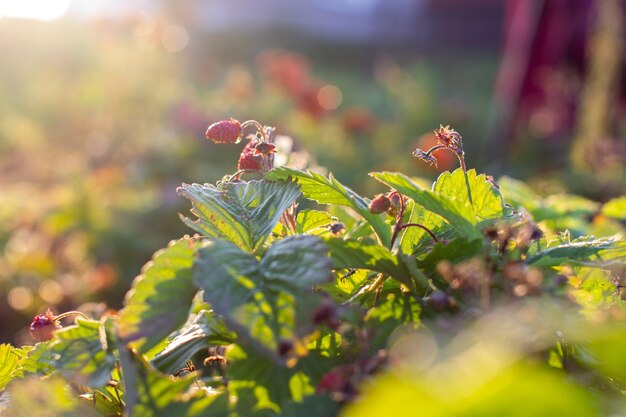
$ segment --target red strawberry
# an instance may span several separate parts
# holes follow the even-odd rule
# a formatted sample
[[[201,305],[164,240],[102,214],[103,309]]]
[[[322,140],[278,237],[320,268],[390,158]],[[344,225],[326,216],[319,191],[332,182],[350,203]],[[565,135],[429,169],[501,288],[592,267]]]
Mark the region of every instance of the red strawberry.
[[[251,153],[246,153],[242,152],[239,158],[238,165],[238,170],[246,170],[261,171],[261,166],[262,158]]]
[[[262,157],[254,155],[255,149],[258,141],[250,140],[243,149],[240,155],[238,163],[238,170],[249,170],[260,171],[262,167]]]
[[[371,213],[378,214],[385,212],[390,208],[391,204],[390,200],[387,196],[383,194],[379,194],[370,202],[369,206],[369,210]]]
[[[224,120],[216,122],[209,126],[205,134],[206,138],[211,140],[216,143],[237,143],[241,140],[243,133],[240,122],[232,118],[229,120]]]
[[[32,337],[36,342],[40,342],[49,340],[53,338],[53,334],[55,330],[61,328],[60,324],[56,318],[48,308],[46,313],[35,316],[32,321],[30,325],[30,333]]]

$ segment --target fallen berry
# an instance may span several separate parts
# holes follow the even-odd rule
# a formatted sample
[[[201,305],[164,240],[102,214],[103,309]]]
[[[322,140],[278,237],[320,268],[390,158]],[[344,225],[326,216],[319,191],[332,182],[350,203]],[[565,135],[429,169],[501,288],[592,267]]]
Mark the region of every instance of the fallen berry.
[[[216,143],[238,143],[241,139],[243,135],[242,127],[239,121],[232,118],[229,120],[224,120],[216,122],[209,126],[205,134],[206,138],[211,140]]]

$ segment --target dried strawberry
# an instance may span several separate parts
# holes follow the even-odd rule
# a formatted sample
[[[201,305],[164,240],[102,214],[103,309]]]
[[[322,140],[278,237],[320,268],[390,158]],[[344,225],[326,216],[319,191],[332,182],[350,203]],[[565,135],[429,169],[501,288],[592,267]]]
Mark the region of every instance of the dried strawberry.
[[[55,330],[61,328],[59,322],[49,309],[48,309],[46,313],[35,316],[32,321],[30,325],[30,332],[31,336],[36,342],[40,342],[49,340],[53,338],[53,334]]]
[[[231,118],[232,119],[219,121],[209,126],[205,134],[206,138],[211,140],[216,143],[238,143],[241,139],[243,135],[242,126],[238,120]]]
[[[390,200],[387,196],[383,194],[379,194],[370,202],[369,206],[369,210],[371,213],[378,214],[386,212],[390,208],[391,204]]]

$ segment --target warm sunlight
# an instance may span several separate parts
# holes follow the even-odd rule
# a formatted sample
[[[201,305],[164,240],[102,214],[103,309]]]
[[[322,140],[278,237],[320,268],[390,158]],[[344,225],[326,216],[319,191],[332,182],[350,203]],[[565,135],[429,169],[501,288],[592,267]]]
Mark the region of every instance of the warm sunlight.
[[[69,7],[71,0],[21,0],[17,1],[13,0],[0,0],[0,18],[18,18],[42,20],[53,20],[62,17]]]

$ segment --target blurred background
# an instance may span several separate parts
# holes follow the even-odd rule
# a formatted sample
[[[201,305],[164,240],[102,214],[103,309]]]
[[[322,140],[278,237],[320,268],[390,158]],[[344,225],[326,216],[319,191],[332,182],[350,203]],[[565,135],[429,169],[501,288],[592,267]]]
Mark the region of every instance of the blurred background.
[[[49,307],[54,310],[119,308],[131,282],[154,251],[188,231],[176,216],[189,207],[174,191],[181,182],[213,182],[236,170],[237,157],[243,146],[216,146],[203,138],[207,125],[223,118],[252,119],[277,127],[277,132],[294,138],[288,145],[312,165],[324,166],[343,182],[369,197],[381,189],[365,175],[372,170],[392,170],[429,178],[455,166],[453,160],[440,159],[439,170],[411,158],[413,149],[433,144],[432,130],[448,123],[464,136],[468,165],[496,177],[504,174],[526,180],[542,195],[565,190],[603,201],[626,192],[626,84],[624,80],[625,0],[371,0],[186,0],[177,2],[157,0],[0,0],[0,317],[0,342],[29,343],[26,329],[32,317]]]

